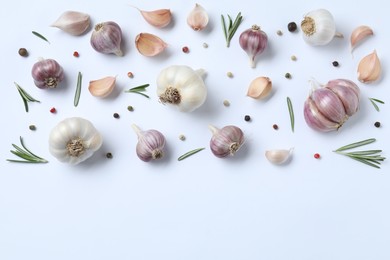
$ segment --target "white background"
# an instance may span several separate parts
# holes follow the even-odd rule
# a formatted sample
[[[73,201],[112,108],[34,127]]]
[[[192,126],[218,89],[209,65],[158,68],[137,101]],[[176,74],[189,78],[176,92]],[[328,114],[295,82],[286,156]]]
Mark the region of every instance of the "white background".
[[[0,157],[0,260],[40,259],[136,259],[203,260],[264,259],[270,260],[349,259],[390,259],[389,165],[386,160],[378,170],[331,152],[342,145],[369,138],[378,140],[366,149],[383,149],[383,155],[388,156],[389,95],[388,62],[390,41],[388,35],[389,16],[382,0],[353,3],[337,1],[231,1],[199,2],[208,12],[211,21],[206,31],[194,32],[186,25],[186,17],[196,3],[191,1],[51,1],[37,0],[33,1],[11,1],[0,9],[2,29],[1,87],[3,91],[1,106],[2,129]],[[338,78],[353,79],[361,89],[361,109],[338,132],[318,133],[307,127],[303,117],[303,104],[309,92],[312,77],[322,83]],[[207,70],[205,81],[208,88],[208,98],[204,105],[192,113],[181,113],[158,102],[155,81],[160,70],[175,63]],[[48,134],[59,121],[72,116],[80,116],[90,120],[104,137],[104,145],[91,159],[77,166],[70,166],[59,162],[48,152]],[[90,32],[76,38],[50,26],[66,9],[91,14],[92,24],[112,20],[122,27],[124,57],[99,54],[89,44]],[[336,39],[325,47],[310,47],[303,42],[301,32],[289,33],[286,27],[290,21],[300,22],[305,13],[316,8],[326,8],[333,13],[339,31],[345,35],[345,39]],[[213,156],[209,148],[210,133],[207,124],[221,127],[233,123],[244,130],[246,138],[245,146],[232,158],[220,159]],[[167,141],[167,154],[164,160],[151,163],[140,162],[135,152],[137,138],[130,126],[134,122],[143,129],[156,129],[165,134]],[[66,79],[56,90],[41,90],[32,85],[31,68],[39,57],[56,59],[65,69]],[[256,70],[249,68],[247,55],[238,44],[239,33],[256,23],[269,35],[269,47],[257,60]],[[358,61],[376,49],[383,65],[383,78],[378,82],[369,86],[357,82],[356,73]],[[142,31],[156,34],[169,44],[163,55],[151,58],[144,57],[137,52],[134,43],[135,36]],[[12,143],[19,144],[19,136],[23,137],[28,148],[51,162],[41,165],[29,165],[6,162],[6,158],[15,158],[9,151]],[[156,29],[145,22],[138,11],[128,4],[147,10],[170,8],[174,17],[172,25],[165,29]],[[245,96],[249,83],[257,76],[268,76],[273,80],[274,90],[269,99],[260,102]],[[92,97],[88,91],[88,81],[118,75],[115,94],[103,100]],[[220,14],[235,16],[241,10],[244,19],[232,41],[230,48],[226,48],[220,22]],[[376,34],[355,49],[353,57],[349,50],[349,36],[353,29],[362,24],[370,25]],[[267,149],[295,147],[290,164],[279,166],[271,165],[263,155]],[[17,82],[42,103],[30,103],[30,112],[26,113],[13,82]],[[72,106],[78,71],[83,72],[83,86],[79,107]],[[149,100],[139,95],[122,93],[125,89],[147,83],[151,84],[148,90]],[[287,95],[292,99],[296,117],[295,133],[291,132],[286,100]],[[204,151],[178,163],[177,156],[197,147],[207,147]],[[380,98],[386,102],[378,113],[369,102],[368,97]],[[21,58],[17,52],[20,47],[28,48],[29,58]],[[30,33],[34,30],[47,37],[50,45]],[[190,47],[190,53],[184,54],[180,49],[184,46]],[[232,105],[227,108],[221,104],[226,98]],[[292,73],[292,80],[284,79],[285,72]],[[245,122],[243,118],[247,114],[252,117],[252,122]],[[383,124],[379,129],[372,126],[376,120]],[[30,123],[38,126],[36,131],[28,130]],[[341,64],[337,69],[331,65],[335,59]],[[133,80],[126,77],[129,70],[135,74]],[[104,157],[110,151],[115,158],[109,160]],[[188,138],[183,142],[177,138],[182,133]],[[313,153],[321,153],[320,161],[313,158]],[[50,107],[57,107],[57,114],[50,114]],[[79,59],[72,56],[74,51],[81,53]],[[129,104],[135,108],[134,112],[126,111]],[[297,62],[291,61],[290,55],[298,56]],[[116,112],[120,114],[120,120],[111,116]],[[226,77],[228,71],[233,72],[234,78]],[[283,30],[283,36],[277,36],[276,30]],[[277,132],[272,127],[274,123],[280,125]],[[204,42],[210,44],[208,49],[201,47]]]

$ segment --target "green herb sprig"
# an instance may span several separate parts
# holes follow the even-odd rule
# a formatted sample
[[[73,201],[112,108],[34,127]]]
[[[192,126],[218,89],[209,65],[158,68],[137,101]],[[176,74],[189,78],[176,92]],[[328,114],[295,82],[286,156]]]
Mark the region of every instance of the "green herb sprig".
[[[131,88],[130,89],[125,91],[125,93],[136,93],[142,95],[147,98],[149,98],[149,96],[142,92],[145,92],[147,87],[149,87],[150,84],[144,84],[139,86]]]
[[[358,161],[368,165],[376,168],[380,168],[379,166],[386,158],[379,154],[383,151],[381,150],[366,150],[350,152],[345,152],[345,150],[348,150],[362,146],[370,144],[376,141],[376,139],[374,138],[370,138],[365,140],[349,144],[341,147],[333,151],[334,152],[339,154],[344,155]]]
[[[81,93],[82,80],[82,76],[81,72],[78,73],[77,84],[75,93],[74,102],[74,106],[77,107],[78,105]]]
[[[30,95],[20,86],[15,82],[14,83],[19,93],[22,98],[22,99],[24,103],[26,113],[27,112],[29,111],[28,102],[36,102],[40,103],[40,101],[35,99]]]
[[[294,132],[294,127],[295,123],[294,114],[292,103],[290,98],[288,96],[287,98],[287,102],[289,113],[291,125],[292,132]]]
[[[380,110],[377,104],[375,103],[385,104],[385,102],[381,100],[374,98],[369,98],[369,99],[376,110],[377,111],[379,112]]]
[[[22,148],[14,144],[11,145],[16,149],[14,150],[10,150],[10,152],[22,159],[24,160],[7,159],[7,161],[11,162],[26,163],[48,163],[48,161],[47,160],[43,158],[38,156],[30,151],[24,144],[23,139],[24,138],[20,137],[20,141]]]
[[[237,29],[241,23],[243,18],[241,14],[241,12],[239,12],[233,23],[233,21],[229,14],[228,16],[227,14],[229,23],[227,27],[226,24],[225,19],[223,15],[221,15],[221,21],[223,32],[226,40],[226,44],[228,48],[230,46],[230,42],[237,30]]]
[[[31,33],[43,40],[49,43],[49,44],[51,43],[47,40],[48,39],[39,33],[35,31],[31,31],[33,32]]]
[[[184,160],[184,159],[188,158],[188,157],[193,155],[205,149],[204,147],[202,148],[198,148],[190,151],[184,154],[179,157],[178,156],[178,161]]]

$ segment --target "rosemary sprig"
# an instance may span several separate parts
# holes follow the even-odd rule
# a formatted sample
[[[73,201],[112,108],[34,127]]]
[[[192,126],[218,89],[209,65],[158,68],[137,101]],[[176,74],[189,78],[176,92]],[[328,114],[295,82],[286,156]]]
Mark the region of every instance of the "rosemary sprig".
[[[78,73],[77,84],[75,93],[74,102],[74,106],[77,107],[78,105],[81,93],[82,80],[82,76],[81,72]]]
[[[22,98],[22,99],[24,103],[26,113],[27,112],[29,111],[28,102],[36,102],[40,103],[40,101],[35,99],[30,95],[20,86],[15,82],[14,83],[19,93]]]
[[[291,125],[292,132],[294,132],[294,128],[295,122],[293,108],[291,100],[288,96],[287,98],[287,102],[289,113]]]
[[[45,163],[49,162],[47,160],[43,158],[38,156],[30,151],[24,144],[23,139],[24,138],[20,137],[20,141],[22,148],[14,144],[11,145],[16,149],[14,150],[10,150],[10,152],[24,160],[7,159],[7,161],[11,162],[30,163]]]
[[[147,87],[149,87],[150,84],[144,84],[136,87],[130,88],[131,89],[124,91],[127,93],[135,93],[145,96],[147,98],[149,98],[149,96],[142,92],[145,92]]]
[[[377,104],[375,103],[385,104],[385,102],[381,100],[374,98],[369,98],[369,99],[376,110],[377,111],[379,112],[380,110]]]
[[[32,35],[33,34],[38,37],[47,42],[50,44],[51,43],[47,40],[48,39],[39,33],[35,31],[32,31]]]
[[[198,148],[190,151],[184,154],[179,157],[178,156],[178,161],[184,160],[184,159],[197,153],[205,149],[204,147],[202,148]]]
[[[226,40],[226,44],[228,48],[230,46],[230,42],[237,30],[237,29],[241,23],[243,18],[241,14],[241,12],[239,12],[234,21],[234,23],[230,15],[226,15],[228,16],[228,19],[229,23],[227,28],[226,24],[225,19],[223,15],[221,15],[221,19],[222,29]]]
[[[341,147],[333,151],[336,153],[343,155],[360,162],[366,164],[375,168],[380,168],[379,166],[386,158],[379,154],[383,151],[381,150],[366,150],[350,152],[345,152],[345,150],[349,150],[355,148],[370,144],[376,141],[375,137],[368,139],[357,142],[352,143]]]

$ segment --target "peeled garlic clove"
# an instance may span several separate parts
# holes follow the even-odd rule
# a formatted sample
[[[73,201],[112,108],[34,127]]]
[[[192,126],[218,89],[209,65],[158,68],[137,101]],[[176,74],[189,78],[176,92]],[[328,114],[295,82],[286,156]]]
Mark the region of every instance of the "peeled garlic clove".
[[[372,36],[373,34],[373,30],[368,26],[362,25],[364,26],[360,26],[354,29],[352,33],[350,38],[351,52],[352,52],[355,47],[362,41],[369,36]]]
[[[292,154],[293,148],[292,148],[288,150],[282,149],[272,150],[268,150],[265,152],[265,156],[271,163],[279,165],[285,163],[290,159]]]
[[[108,96],[112,92],[115,87],[116,83],[116,77],[109,76],[104,78],[97,80],[90,81],[88,89],[93,96],[103,98]]]
[[[167,26],[171,21],[172,17],[171,11],[168,9],[160,9],[152,11],[147,11],[141,10],[135,7],[140,12],[143,17],[149,24],[158,28],[162,28]]]
[[[374,51],[374,52],[364,57],[360,62],[358,66],[358,80],[363,83],[370,83],[375,81],[378,80],[381,75],[381,64],[378,56],[376,51]]]
[[[272,81],[267,77],[257,77],[251,82],[249,87],[248,89],[247,96],[251,97],[255,99],[262,99],[268,96],[270,93],[272,89]]]
[[[198,31],[202,30],[207,26],[209,19],[208,15],[206,11],[201,5],[197,4],[196,3],[194,9],[190,12],[187,18],[187,23],[193,30]]]
[[[164,51],[167,46],[167,44],[160,38],[152,34],[148,33],[141,33],[136,36],[135,42],[137,50],[143,55],[148,57],[155,56],[159,54]]]
[[[221,158],[229,156],[233,156],[237,152],[244,142],[244,135],[242,131],[239,127],[233,125],[229,125],[219,129],[209,124],[209,128],[213,135],[210,141],[210,148],[213,154],[217,157]]]
[[[87,14],[75,11],[66,11],[50,26],[55,27],[56,27],[72,35],[73,35],[77,36],[82,34],[89,28],[90,24],[90,16]]]
[[[123,56],[123,51],[122,53],[121,48],[122,32],[120,26],[116,23],[111,21],[99,23],[95,26],[91,36],[90,42],[93,48],[98,52],[106,54],[110,54],[112,53],[118,56]]]

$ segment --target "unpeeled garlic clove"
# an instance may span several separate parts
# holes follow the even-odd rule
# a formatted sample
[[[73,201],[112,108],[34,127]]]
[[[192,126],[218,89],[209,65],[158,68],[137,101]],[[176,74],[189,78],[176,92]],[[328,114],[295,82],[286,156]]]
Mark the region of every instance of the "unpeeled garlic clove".
[[[66,11],[50,26],[55,27],[56,27],[72,35],[77,36],[83,34],[90,26],[90,17],[88,14],[75,11]]]
[[[358,80],[362,82],[363,83],[370,83],[375,81],[378,80],[381,74],[381,64],[378,56],[376,51],[374,49],[373,53],[370,54],[364,57],[359,63],[357,73],[358,71]]]
[[[91,81],[90,80],[88,89],[93,96],[103,98],[108,96],[112,92],[115,87],[116,83],[116,77],[110,76],[108,76],[101,79]]]
[[[242,130],[238,127],[233,125],[229,125],[219,129],[212,125],[209,125],[209,128],[212,133],[212,137],[210,141],[210,148],[212,152],[216,157],[223,158],[229,156],[233,156],[240,148],[244,142],[244,134]]]
[[[352,33],[350,38],[351,52],[352,52],[355,47],[362,41],[369,36],[371,36],[373,35],[373,31],[369,26],[363,25],[354,29]]]
[[[267,77],[256,77],[250,84],[247,92],[247,96],[248,96],[255,99],[262,99],[268,96],[270,93],[272,89],[272,81]]]
[[[167,44],[160,38],[152,34],[148,33],[141,33],[136,36],[135,42],[137,50],[143,55],[148,57],[155,56],[159,54],[163,51],[164,51],[167,46]]]
[[[158,28],[162,28],[165,27],[171,22],[172,16],[170,9],[161,9],[150,11],[146,11],[138,9],[140,8],[135,7],[141,14],[143,17],[149,24]]]
[[[187,18],[187,23],[193,30],[198,31],[202,30],[207,26],[209,19],[208,15],[206,11],[201,5],[197,4],[195,4],[195,6],[191,12],[189,14]]]
[[[292,148],[288,150],[284,149],[268,150],[265,152],[265,156],[271,163],[279,165],[282,164],[286,163],[290,158],[292,154],[293,148]]]

